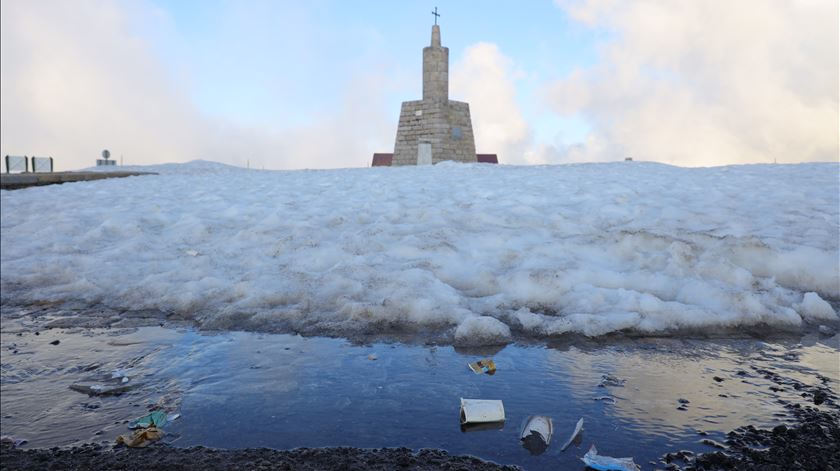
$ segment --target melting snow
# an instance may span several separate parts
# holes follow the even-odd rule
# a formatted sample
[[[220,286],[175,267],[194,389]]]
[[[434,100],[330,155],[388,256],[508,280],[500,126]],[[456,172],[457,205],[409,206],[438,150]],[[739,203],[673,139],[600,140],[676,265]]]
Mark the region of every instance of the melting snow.
[[[464,343],[506,341],[511,335],[544,336],[571,332],[594,336],[622,330],[650,333],[763,326],[791,329],[807,321],[838,320],[831,302],[839,300],[838,164],[758,165],[690,169],[638,162],[530,167],[446,163],[427,167],[268,172],[201,162],[121,169],[157,171],[160,175],[2,191],[2,298],[4,302],[65,301],[123,309],[158,309],[194,319],[207,328],[273,330],[294,329],[343,335],[392,329],[441,333]]]

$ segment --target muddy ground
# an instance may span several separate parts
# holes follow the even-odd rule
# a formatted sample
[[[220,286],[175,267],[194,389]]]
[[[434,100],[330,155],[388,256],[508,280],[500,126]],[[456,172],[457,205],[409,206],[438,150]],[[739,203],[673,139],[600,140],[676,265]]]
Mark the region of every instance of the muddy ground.
[[[144,470],[154,469],[179,470],[195,469],[208,470],[390,470],[397,469],[432,470],[519,470],[514,466],[502,466],[470,456],[453,456],[444,451],[427,449],[414,451],[404,448],[361,449],[355,448],[306,448],[284,451],[266,449],[220,450],[201,447],[181,448],[166,446],[154,446],[143,449],[112,448],[96,445],[87,445],[66,449],[48,449],[18,450],[4,446],[0,452],[0,461],[4,470]]]

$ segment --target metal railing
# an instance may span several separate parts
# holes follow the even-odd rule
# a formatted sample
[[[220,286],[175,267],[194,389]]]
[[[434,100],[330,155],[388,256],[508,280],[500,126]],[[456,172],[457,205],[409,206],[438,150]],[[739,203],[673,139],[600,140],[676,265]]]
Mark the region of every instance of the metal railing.
[[[17,173],[30,173],[30,158],[27,156],[15,156],[5,155],[6,174]],[[41,157],[31,156],[31,173],[52,173],[54,170],[54,162],[52,157]]]
[[[6,155],[5,158],[6,169],[6,173],[29,173],[29,167],[28,163],[29,161],[27,156],[14,156]]]
[[[53,173],[53,157],[37,157],[33,156],[31,159],[32,167],[32,172],[37,173]]]

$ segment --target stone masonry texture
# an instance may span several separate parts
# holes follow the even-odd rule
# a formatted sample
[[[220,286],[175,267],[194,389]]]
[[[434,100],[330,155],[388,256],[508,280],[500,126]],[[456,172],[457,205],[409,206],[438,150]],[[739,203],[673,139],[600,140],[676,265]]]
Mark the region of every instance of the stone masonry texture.
[[[403,102],[402,104],[393,157],[392,165],[417,165],[418,144],[426,142],[432,145],[432,163],[450,160],[465,162],[476,162],[475,145],[468,103],[448,100],[448,48],[441,47],[439,25],[434,25],[432,31],[431,45],[423,49],[423,99]]]

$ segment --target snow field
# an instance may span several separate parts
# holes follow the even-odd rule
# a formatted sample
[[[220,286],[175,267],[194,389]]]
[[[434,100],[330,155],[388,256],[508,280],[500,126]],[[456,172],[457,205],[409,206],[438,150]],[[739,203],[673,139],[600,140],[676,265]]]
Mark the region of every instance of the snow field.
[[[67,301],[123,309],[157,309],[178,314],[213,329],[297,330],[341,335],[396,331],[443,333],[459,345],[507,342],[514,335],[541,337],[573,333],[596,337],[616,331],[663,334],[686,331],[716,331],[758,326],[796,330],[804,322],[839,321],[831,302],[840,299],[838,164],[760,165],[691,169],[641,162],[524,167],[445,163],[430,167],[268,172],[197,162],[130,169],[158,171],[161,175],[77,183],[0,192],[2,211],[0,266],[3,302]]]

